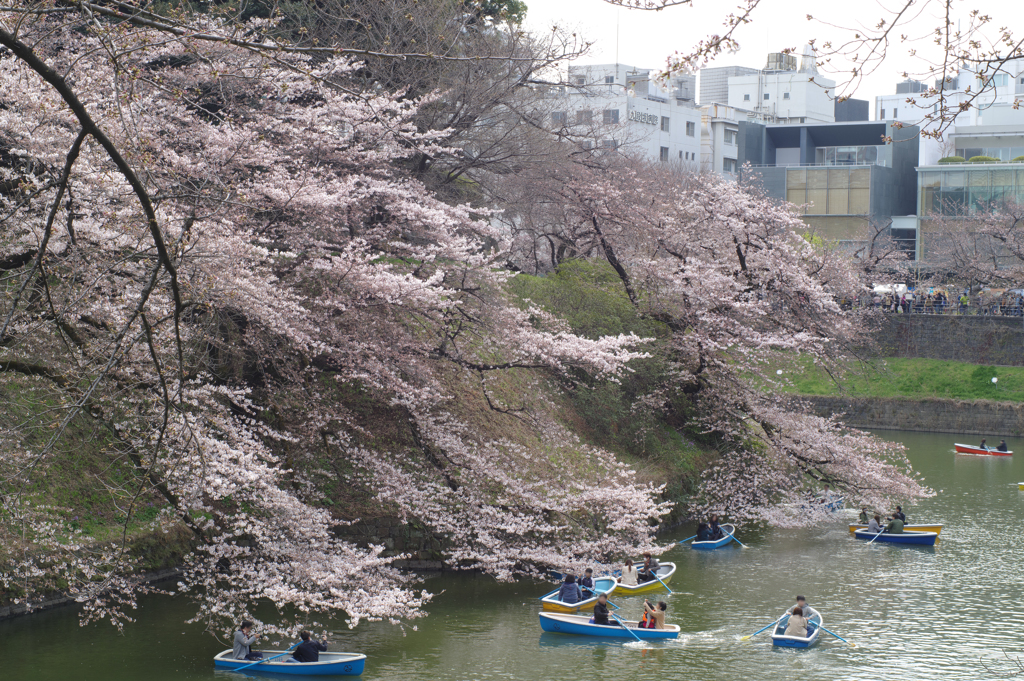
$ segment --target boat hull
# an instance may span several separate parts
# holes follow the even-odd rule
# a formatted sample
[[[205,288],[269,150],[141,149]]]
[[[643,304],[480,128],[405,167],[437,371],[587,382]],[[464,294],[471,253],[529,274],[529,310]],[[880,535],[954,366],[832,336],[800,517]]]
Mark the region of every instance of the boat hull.
[[[735,531],[735,527],[730,524],[724,524],[720,526],[726,536],[720,539],[712,541],[691,542],[690,547],[697,550],[712,550],[724,547],[733,541],[732,535]]]
[[[955,443],[955,449],[957,453],[982,455],[993,456],[1010,456],[1014,453],[1011,451],[1000,451],[993,449],[984,449],[964,444]]]
[[[815,615],[810,618],[809,624],[813,626],[813,631],[808,637],[799,637],[787,636],[784,634],[790,617],[788,614],[783,616],[772,632],[772,639],[773,645],[778,647],[801,648],[808,648],[814,646],[819,640],[823,623],[820,615]]]
[[[626,621],[629,631],[620,626],[591,624],[587,616],[559,614],[542,612],[539,616],[542,630],[549,632],[607,638],[628,639],[633,640],[634,636],[630,632],[642,640],[653,640],[674,639],[678,638],[680,630],[679,625],[666,625],[665,629],[653,629],[639,628],[636,621]]]
[[[289,663],[283,661],[290,657],[290,653],[275,660],[271,660],[249,668],[244,671],[262,674],[275,674],[321,676],[357,676],[363,673],[366,659],[365,655],[353,653],[328,653],[320,653],[320,661],[312,663]],[[253,664],[253,661],[233,659],[233,650],[226,650],[214,657],[215,667],[231,670]],[[284,651],[264,651],[265,660],[286,652]]]
[[[854,532],[854,536],[858,539],[865,540],[870,540],[875,539],[876,542],[881,542],[899,544],[926,545],[933,546],[938,538],[938,534],[934,532],[906,532],[898,534],[883,533],[878,536],[877,534],[859,530]]]
[[[619,583],[614,590],[616,594],[630,595],[647,593],[666,589],[657,579],[634,586],[630,586]],[[671,580],[677,568],[675,563],[662,563],[657,570],[658,577],[667,585]],[[633,564],[638,569],[643,566],[643,562]]]
[[[904,526],[904,530],[907,531],[933,532],[939,535],[945,525],[941,524],[928,525],[926,524],[909,524]],[[863,531],[867,531],[867,525],[863,524],[849,524],[849,531],[853,533],[858,530]]]
[[[566,614],[573,614],[583,611],[592,610],[597,601],[597,594],[591,597],[574,604],[565,603],[557,599],[557,594],[541,599],[543,611]],[[603,593],[608,596],[617,589],[617,584],[614,578],[608,577],[602,577],[594,580],[594,590],[599,595]]]

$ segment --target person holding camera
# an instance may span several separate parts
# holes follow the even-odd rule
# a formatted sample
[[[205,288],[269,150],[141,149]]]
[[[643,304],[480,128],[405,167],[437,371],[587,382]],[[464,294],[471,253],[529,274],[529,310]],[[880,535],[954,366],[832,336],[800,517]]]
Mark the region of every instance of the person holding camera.
[[[252,622],[246,620],[241,623],[238,631],[235,632],[233,644],[233,657],[237,660],[259,660],[264,658],[261,652],[252,652],[250,646],[258,640],[259,634],[249,636],[253,626]]]
[[[656,606],[652,604],[649,600],[645,599],[644,614],[644,618],[647,628],[660,629],[665,629],[665,619],[667,608],[667,603],[660,600]]]

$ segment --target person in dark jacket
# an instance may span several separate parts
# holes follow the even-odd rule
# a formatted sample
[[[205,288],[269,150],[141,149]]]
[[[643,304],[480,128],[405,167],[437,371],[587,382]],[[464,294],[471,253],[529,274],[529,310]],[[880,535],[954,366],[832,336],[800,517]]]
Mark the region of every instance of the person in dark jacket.
[[[896,512],[892,515],[893,519],[899,519],[904,525],[907,522],[906,517],[902,510],[902,506],[896,505]]]
[[[327,651],[326,639],[322,642],[315,641],[311,639],[310,631],[302,631],[300,635],[302,642],[295,650],[289,662],[306,663],[319,661],[319,653]]]
[[[702,522],[698,525],[697,532],[696,540],[699,542],[708,541],[711,539],[711,533],[709,529],[707,524]]]
[[[1009,451],[1006,443],[1005,440],[1001,440],[997,448],[997,451],[1005,452]]]
[[[724,534],[719,525],[718,516],[715,514],[711,514],[709,522],[710,540],[718,540],[723,538]]]
[[[581,589],[584,593],[585,597],[591,597],[594,585],[593,578],[593,571],[590,567],[585,570],[584,577],[579,582]]]
[[[582,600],[582,593],[580,588],[576,583],[575,577],[571,575],[566,575],[565,580],[561,586],[558,593],[558,600],[567,604],[574,604]]]
[[[980,444],[979,447],[981,449],[985,449],[985,450],[989,449],[986,443],[986,439],[982,439]]]
[[[658,559],[653,557],[648,551],[642,555],[644,555],[644,563],[638,574],[641,583],[655,580],[657,571],[660,566]]]
[[[593,620],[595,624],[607,626],[613,624],[609,620],[609,610],[607,602],[607,596],[602,593],[598,598],[593,611]]]

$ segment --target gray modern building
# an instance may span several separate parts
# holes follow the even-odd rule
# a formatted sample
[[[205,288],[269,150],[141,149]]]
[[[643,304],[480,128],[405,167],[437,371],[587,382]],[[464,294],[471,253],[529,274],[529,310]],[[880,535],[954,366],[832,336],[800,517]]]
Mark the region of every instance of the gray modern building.
[[[894,127],[893,121],[810,124],[766,125],[741,121],[738,139],[740,163],[750,163],[749,175],[757,176],[768,195],[802,206],[802,218],[814,233],[826,239],[842,242],[859,242],[869,235],[869,223],[885,224],[895,216],[915,215],[917,206],[917,188],[915,168],[918,158],[919,129],[915,126]],[[916,240],[916,234],[898,236]]]
[[[737,76],[756,75],[760,72],[758,69],[740,66],[725,66],[723,67],[709,67],[700,70],[700,77],[699,104],[703,106],[714,103],[723,104],[729,104],[729,78]]]

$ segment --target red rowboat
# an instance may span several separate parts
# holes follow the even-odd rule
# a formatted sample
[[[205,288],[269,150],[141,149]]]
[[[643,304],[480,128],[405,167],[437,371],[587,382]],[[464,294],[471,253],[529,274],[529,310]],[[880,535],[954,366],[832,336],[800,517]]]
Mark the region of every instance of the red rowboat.
[[[965,444],[955,443],[955,449],[957,453],[998,456],[1008,456],[1014,453],[1011,451],[1000,451],[996,449],[988,448],[982,448]]]

